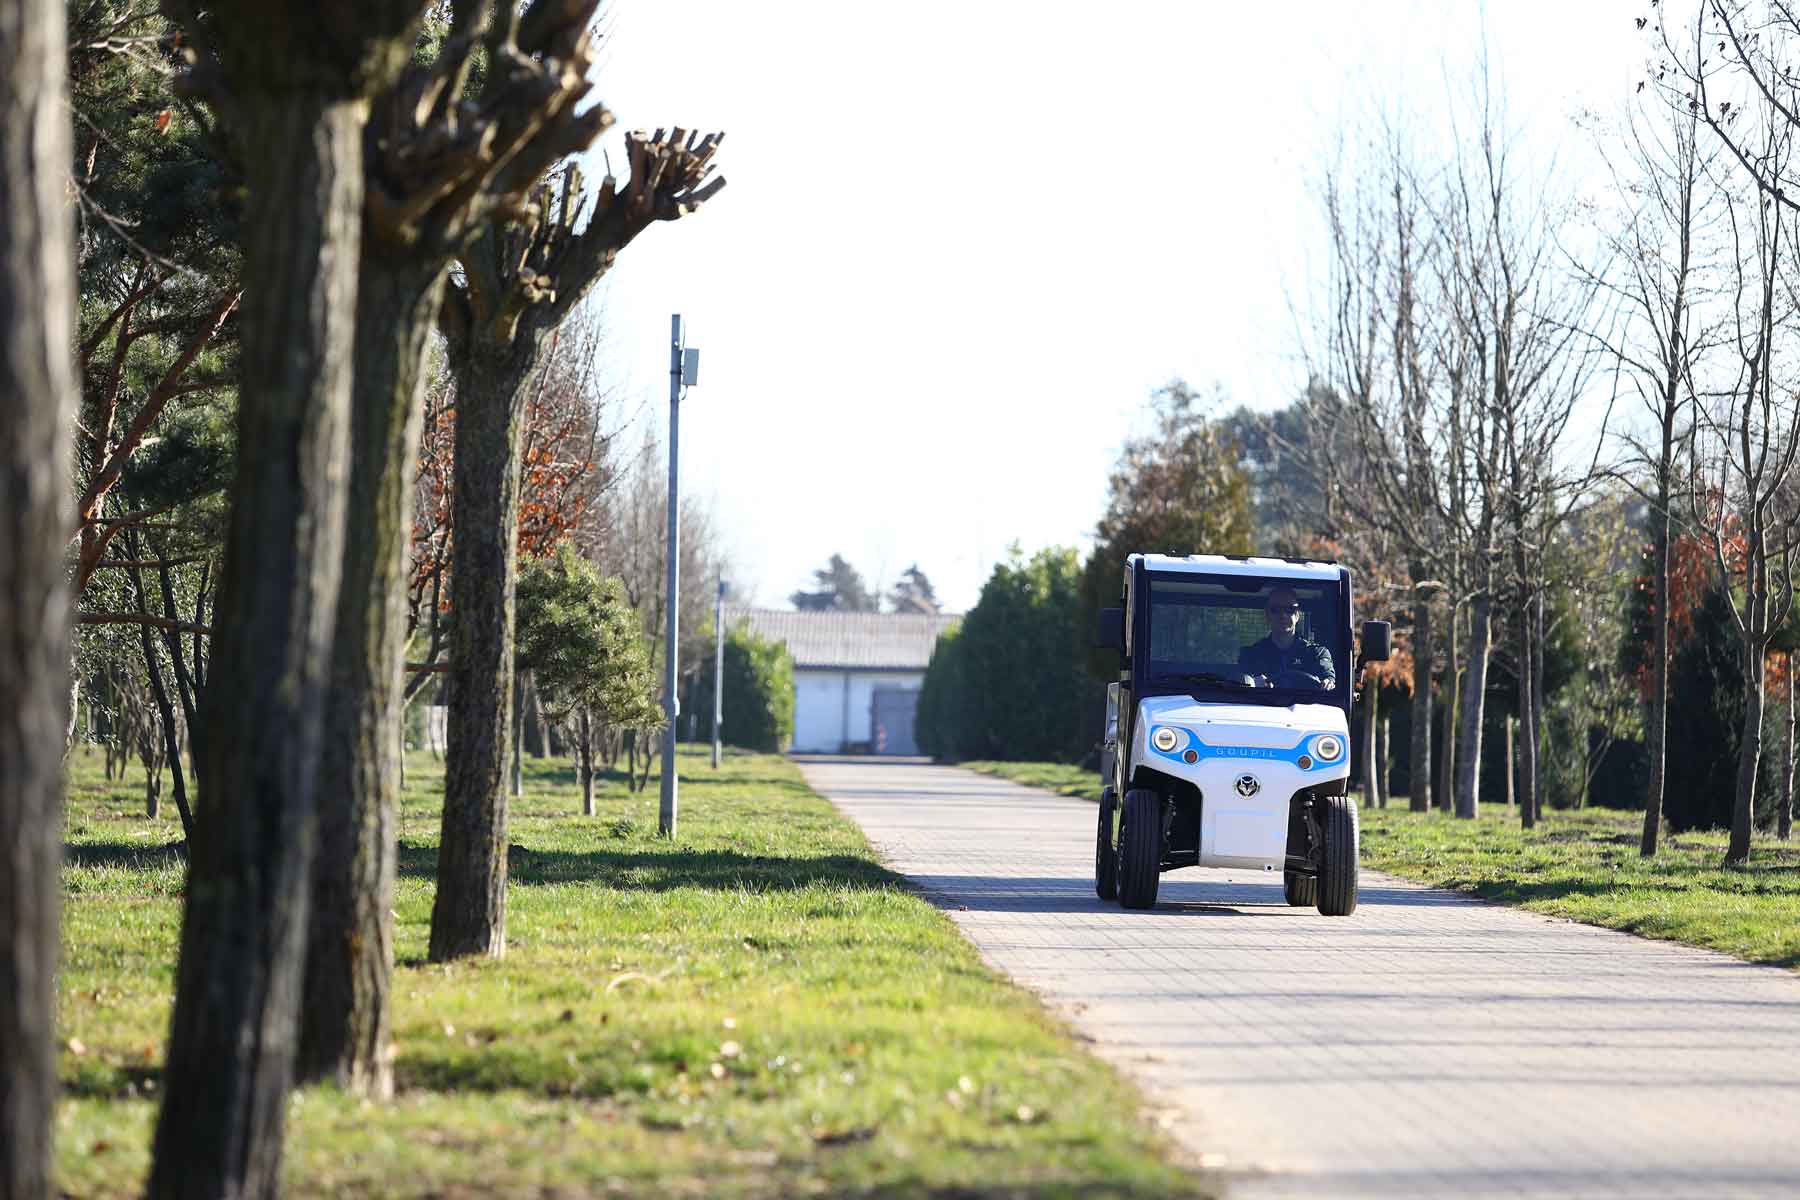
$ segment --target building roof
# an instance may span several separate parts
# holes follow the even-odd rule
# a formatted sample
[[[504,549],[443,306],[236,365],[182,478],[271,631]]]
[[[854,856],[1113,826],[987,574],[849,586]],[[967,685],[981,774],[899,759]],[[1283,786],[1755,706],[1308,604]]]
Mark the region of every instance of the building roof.
[[[758,636],[785,644],[797,668],[925,670],[939,635],[961,622],[961,614],[934,615],[849,612],[809,612],[746,608],[727,608],[727,628],[746,620]]]
[[[1202,554],[1179,556],[1145,553],[1142,557],[1149,571],[1334,581],[1339,578],[1339,565],[1326,561]]]

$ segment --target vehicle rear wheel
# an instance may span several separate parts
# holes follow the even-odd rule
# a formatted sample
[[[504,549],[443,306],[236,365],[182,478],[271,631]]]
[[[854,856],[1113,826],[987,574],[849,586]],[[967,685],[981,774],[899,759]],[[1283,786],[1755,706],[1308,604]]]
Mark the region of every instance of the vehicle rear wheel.
[[[1303,875],[1293,871],[1285,871],[1284,876],[1284,894],[1286,901],[1290,906],[1301,907],[1312,907],[1317,904],[1318,890],[1318,881],[1316,877]]]
[[[1125,796],[1118,838],[1117,871],[1117,889],[1119,902],[1126,908],[1144,909],[1154,907],[1159,885],[1163,835],[1162,802],[1158,793],[1148,789],[1131,789]]]
[[[1318,910],[1324,916],[1344,916],[1355,912],[1358,896],[1359,848],[1359,818],[1357,809],[1347,796],[1321,797],[1323,848],[1320,876],[1317,882]]]
[[[1095,888],[1097,896],[1105,901],[1117,898],[1117,853],[1114,845],[1113,826],[1117,804],[1116,791],[1108,786],[1103,791],[1099,807],[1095,860]]]

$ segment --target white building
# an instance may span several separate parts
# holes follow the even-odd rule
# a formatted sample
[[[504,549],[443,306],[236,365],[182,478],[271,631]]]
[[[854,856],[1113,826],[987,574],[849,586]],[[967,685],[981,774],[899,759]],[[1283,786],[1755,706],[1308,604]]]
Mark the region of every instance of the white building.
[[[795,664],[795,724],[793,752],[835,753],[853,752],[909,755],[919,753],[913,731],[917,699],[937,637],[960,621],[960,615],[935,615],[740,609],[727,611],[727,628],[744,619],[759,637],[784,643]]]

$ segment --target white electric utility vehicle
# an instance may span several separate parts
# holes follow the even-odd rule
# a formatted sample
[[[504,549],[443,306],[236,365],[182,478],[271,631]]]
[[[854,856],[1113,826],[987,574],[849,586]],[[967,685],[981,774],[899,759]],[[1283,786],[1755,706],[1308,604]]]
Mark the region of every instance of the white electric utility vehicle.
[[[1119,680],[1109,685],[1095,867],[1096,892],[1131,909],[1154,906],[1161,872],[1194,865],[1282,873],[1288,904],[1315,907],[1324,915],[1349,915],[1358,903],[1358,814],[1346,794],[1350,769],[1349,716],[1362,664],[1388,658],[1392,631],[1386,621],[1363,622],[1360,659],[1351,667],[1352,593],[1350,572],[1332,562],[1262,557],[1132,554],[1124,567],[1122,607],[1101,612],[1097,644],[1121,654]]]

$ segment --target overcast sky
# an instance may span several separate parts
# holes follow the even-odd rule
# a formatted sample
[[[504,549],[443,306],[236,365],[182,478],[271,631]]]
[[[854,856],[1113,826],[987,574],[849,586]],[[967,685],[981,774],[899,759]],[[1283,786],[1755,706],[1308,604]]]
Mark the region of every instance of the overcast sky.
[[[776,607],[835,551],[883,586],[916,561],[951,609],[966,609],[1006,546],[1086,545],[1104,504],[1108,466],[1152,390],[1175,375],[1260,409],[1286,404],[1304,381],[1293,307],[1306,304],[1309,265],[1322,254],[1316,194],[1346,125],[1383,107],[1430,128],[1477,62],[1483,29],[1515,123],[1568,164],[1582,161],[1574,113],[1626,104],[1646,49],[1631,20],[1645,5],[1625,0],[1509,0],[1489,6],[1445,0],[1256,4],[1116,0],[1108,5],[987,0],[884,6],[787,0],[612,0],[597,90],[621,122],[604,143],[622,169],[621,130],[671,124],[729,134],[718,158],[730,185],[695,217],[650,231],[622,255],[603,291],[612,373],[642,419],[665,422],[669,314],[683,313],[703,371],[682,412],[683,488],[711,501],[741,589]]]

